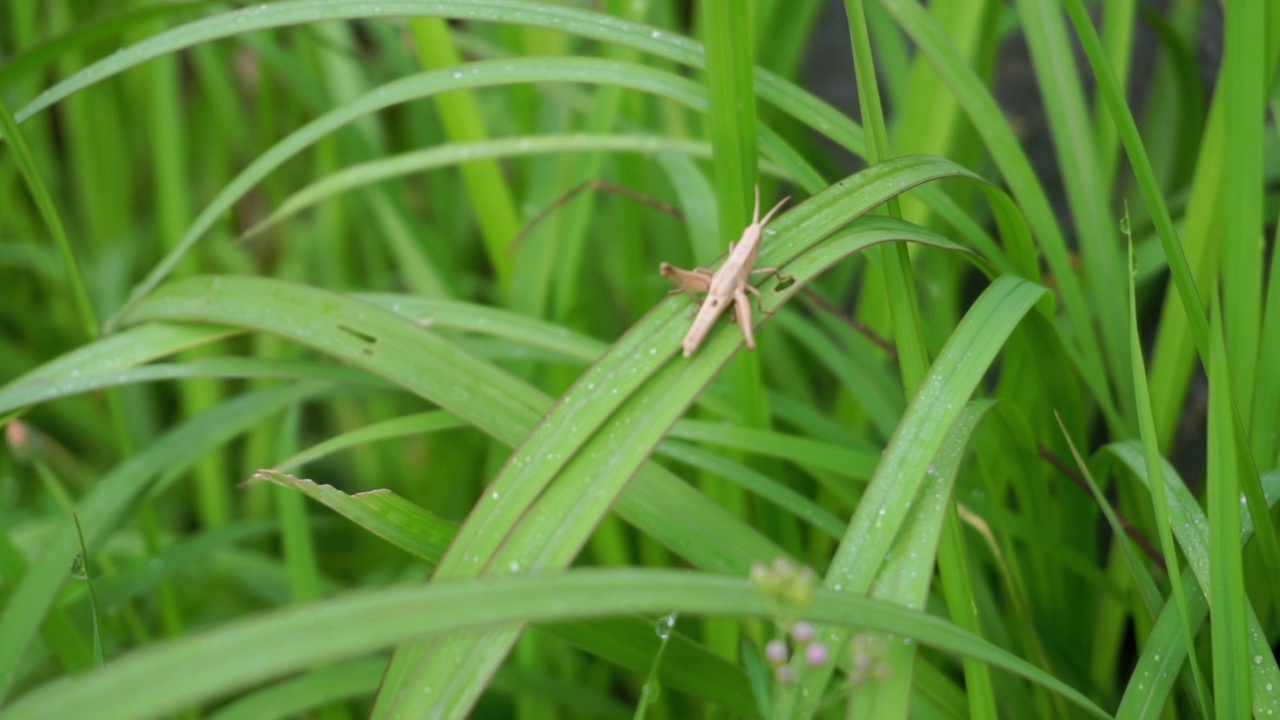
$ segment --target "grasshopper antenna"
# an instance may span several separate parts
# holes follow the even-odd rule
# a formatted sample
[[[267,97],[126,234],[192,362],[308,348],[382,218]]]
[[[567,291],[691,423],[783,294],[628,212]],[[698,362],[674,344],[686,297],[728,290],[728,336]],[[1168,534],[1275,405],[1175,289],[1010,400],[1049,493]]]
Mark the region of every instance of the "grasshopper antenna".
[[[553,212],[561,208],[582,192],[590,190],[599,190],[611,192],[631,199],[669,215],[679,221],[684,223],[685,217],[678,208],[627,187],[615,184],[605,180],[593,179],[580,184],[555,200],[529,220],[512,241],[507,250],[508,254],[514,254],[527,236],[532,232],[534,228]]]

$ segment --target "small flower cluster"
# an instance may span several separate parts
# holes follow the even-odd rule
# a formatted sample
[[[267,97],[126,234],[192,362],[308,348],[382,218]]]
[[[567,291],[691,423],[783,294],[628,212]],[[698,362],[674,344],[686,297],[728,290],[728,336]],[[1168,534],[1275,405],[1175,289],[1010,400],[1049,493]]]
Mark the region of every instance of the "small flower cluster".
[[[811,568],[805,567],[798,568],[786,557],[779,557],[767,566],[761,562],[753,563],[748,577],[756,588],[772,600],[779,611],[794,611],[803,608],[811,602],[816,577]]]
[[[817,668],[830,660],[830,654],[826,646],[816,640],[815,630],[810,623],[798,620],[799,613],[812,599],[816,576],[809,567],[797,567],[787,558],[779,557],[770,565],[754,562],[749,576],[755,587],[774,602],[778,625],[802,651],[805,664]],[[765,658],[775,669],[775,678],[782,683],[794,682],[796,669],[790,665],[791,647],[786,638],[776,638],[765,646]]]
[[[815,668],[825,664],[831,659],[827,647],[817,640],[813,626],[805,621],[798,621],[791,628],[790,637],[802,651],[805,664],[811,668]],[[795,668],[788,663],[790,659],[790,648],[786,639],[776,638],[768,643],[765,648],[765,657],[775,669],[775,677],[779,683],[789,683],[795,681]]]

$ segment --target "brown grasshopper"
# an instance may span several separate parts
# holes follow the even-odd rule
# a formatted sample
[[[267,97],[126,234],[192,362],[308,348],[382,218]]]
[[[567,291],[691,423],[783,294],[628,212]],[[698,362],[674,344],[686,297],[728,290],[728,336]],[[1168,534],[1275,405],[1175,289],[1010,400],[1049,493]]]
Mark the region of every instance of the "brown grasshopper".
[[[760,299],[760,292],[748,282],[750,275],[780,272],[777,268],[753,268],[759,254],[763,228],[790,197],[784,198],[760,219],[760,192],[757,184],[755,191],[755,205],[752,223],[745,228],[739,240],[729,245],[729,255],[721,267],[713,273],[705,268],[681,269],[664,262],[660,264],[660,273],[678,286],[676,291],[690,294],[696,301],[698,292],[706,293],[692,325],[682,343],[683,357],[690,357],[699,346],[715,322],[732,302],[735,306],[735,318],[741,328],[747,348],[754,351],[755,345],[752,327],[750,300],[747,296],[748,291]]]

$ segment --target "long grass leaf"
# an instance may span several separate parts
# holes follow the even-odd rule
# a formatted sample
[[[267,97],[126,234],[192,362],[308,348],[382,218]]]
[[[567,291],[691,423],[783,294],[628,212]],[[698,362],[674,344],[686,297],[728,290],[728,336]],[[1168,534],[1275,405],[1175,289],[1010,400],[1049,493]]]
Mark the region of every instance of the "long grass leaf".
[[[972,307],[931,368],[927,380],[910,403],[865,492],[824,581],[827,587],[851,594],[865,593],[878,573],[889,548],[895,540],[932,463],[951,428],[1005,340],[1045,289],[1006,275],[992,284]],[[811,712],[830,674],[831,667],[808,670],[790,696],[789,708],[798,701],[805,712]],[[828,648],[842,647],[848,640],[847,631],[828,628],[818,634]]]
[[[566,620],[629,613],[731,614],[770,617],[774,607],[745,580],[678,571],[579,570],[571,572],[385,589],[283,610],[132,654],[108,666],[103,672],[51,682],[0,712],[0,720],[26,720],[39,717],[96,717],[105,720],[156,718],[219,694],[321,663],[357,657],[408,639],[460,629],[515,622]],[[819,589],[805,610],[805,616],[824,624],[856,622],[858,626],[915,638],[921,643],[988,662],[1058,692],[1096,718],[1111,717],[1082,694],[1022,660],[939,619],[891,604]]]

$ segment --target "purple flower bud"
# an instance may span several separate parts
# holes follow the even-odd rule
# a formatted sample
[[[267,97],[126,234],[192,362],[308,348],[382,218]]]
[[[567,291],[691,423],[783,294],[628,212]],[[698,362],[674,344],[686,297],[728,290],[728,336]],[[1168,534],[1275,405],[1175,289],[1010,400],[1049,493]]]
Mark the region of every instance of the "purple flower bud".
[[[790,684],[796,680],[796,673],[794,668],[789,665],[784,665],[777,668],[775,672],[775,676],[777,681],[782,684]]]
[[[780,639],[774,639],[767,643],[765,650],[765,655],[768,661],[774,665],[781,665],[787,662],[789,654],[788,648],[786,642]]]
[[[805,644],[812,642],[815,637],[815,631],[812,625],[805,621],[799,621],[793,627],[791,633],[792,638],[798,643]]]
[[[815,642],[808,645],[805,650],[805,662],[811,667],[818,667],[824,665],[829,659],[830,654],[827,648],[821,643]]]

